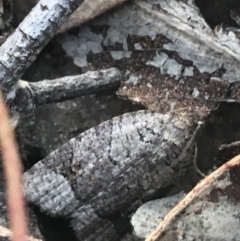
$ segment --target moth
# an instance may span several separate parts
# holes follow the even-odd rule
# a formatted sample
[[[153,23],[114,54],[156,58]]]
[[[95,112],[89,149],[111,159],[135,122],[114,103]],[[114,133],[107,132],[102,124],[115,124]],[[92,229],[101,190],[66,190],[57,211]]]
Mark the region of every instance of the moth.
[[[187,147],[181,158],[181,154],[190,139],[193,129],[187,118],[171,114],[162,114],[149,111],[139,111],[130,113],[114,118],[86,131],[71,140],[36,164],[24,174],[24,188],[27,200],[36,205],[43,211],[53,216],[60,216],[71,219],[72,226],[79,240],[115,240],[123,235],[126,228],[126,219],[130,213],[131,208],[135,202],[135,209],[143,199],[153,194],[158,190],[173,184],[179,177],[185,173],[192,159],[191,147]],[[119,218],[113,220],[112,216],[120,214]]]

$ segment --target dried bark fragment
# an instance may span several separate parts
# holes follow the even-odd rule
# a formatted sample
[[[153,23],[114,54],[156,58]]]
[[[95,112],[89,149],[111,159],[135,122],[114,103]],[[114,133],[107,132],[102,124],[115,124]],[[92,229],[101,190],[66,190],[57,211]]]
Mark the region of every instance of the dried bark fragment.
[[[124,217],[132,204],[162,188],[172,184],[177,181],[179,177],[185,173],[187,167],[191,162],[192,155],[190,149],[182,155],[182,151],[187,144],[193,130],[193,125],[187,116],[172,114],[160,114],[147,111],[140,111],[122,115],[105,122],[81,134],[67,143],[34,166],[24,174],[26,196],[28,201],[37,205],[44,211],[51,215],[68,217],[72,219],[72,225],[79,240],[112,240],[122,235],[120,230],[124,227]],[[122,212],[117,223],[111,222],[111,217],[118,212]]]

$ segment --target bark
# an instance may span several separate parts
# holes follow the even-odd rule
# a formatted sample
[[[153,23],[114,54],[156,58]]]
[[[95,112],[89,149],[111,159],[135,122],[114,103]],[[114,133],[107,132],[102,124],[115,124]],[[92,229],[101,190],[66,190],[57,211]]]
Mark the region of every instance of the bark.
[[[59,102],[90,94],[107,89],[119,86],[120,82],[121,76],[120,72],[115,68],[99,71],[89,71],[82,75],[70,76],[65,77],[52,80],[44,80],[32,83],[25,81],[19,80],[16,89],[16,95],[12,103],[12,107],[11,109],[13,116],[17,116],[18,113],[24,114],[28,114],[33,112],[38,106],[46,104]]]
[[[120,72],[116,69],[112,68],[107,70],[97,71],[88,72],[82,75],[76,76],[68,76],[54,80],[44,80],[37,82],[33,83],[29,83],[29,86],[33,93],[33,97],[35,100],[37,106],[45,104],[61,102],[62,101],[71,99],[85,95],[87,95],[101,91],[105,89],[109,89],[111,87],[119,87],[121,78]]]

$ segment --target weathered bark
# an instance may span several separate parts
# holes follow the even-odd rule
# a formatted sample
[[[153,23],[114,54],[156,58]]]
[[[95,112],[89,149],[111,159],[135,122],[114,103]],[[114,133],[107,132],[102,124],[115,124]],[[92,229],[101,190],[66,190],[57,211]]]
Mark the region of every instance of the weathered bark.
[[[12,102],[11,111],[13,115],[12,119],[16,118],[19,113],[24,114],[28,114],[34,111],[38,106],[46,104],[59,102],[70,99],[97,92],[106,89],[113,87],[118,87],[120,83],[121,75],[119,71],[115,68],[99,71],[89,71],[82,75],[73,76],[69,76],[53,80],[44,80],[36,82],[31,83],[26,81],[19,80],[17,86],[16,85],[15,97]]]
[[[94,71],[86,72],[85,74],[77,76],[68,76],[61,78],[53,80],[44,80],[37,82],[33,83],[29,83],[29,87],[33,94],[33,99],[35,100],[36,106],[52,103],[56,103],[62,101],[71,99],[85,95],[87,95],[101,91],[105,89],[108,89],[112,87],[117,87],[120,85],[121,75],[119,71],[115,68],[99,71]]]

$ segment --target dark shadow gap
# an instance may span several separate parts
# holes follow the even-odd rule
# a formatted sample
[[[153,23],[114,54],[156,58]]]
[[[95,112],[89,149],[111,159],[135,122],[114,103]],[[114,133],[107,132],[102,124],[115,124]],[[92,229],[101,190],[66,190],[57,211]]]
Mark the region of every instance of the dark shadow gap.
[[[210,26],[213,30],[217,25],[223,24],[234,27],[239,27],[233,19],[231,19],[230,14],[230,10],[236,10],[240,9],[240,1],[238,0],[195,0],[196,5],[199,7],[201,13],[205,20]]]

